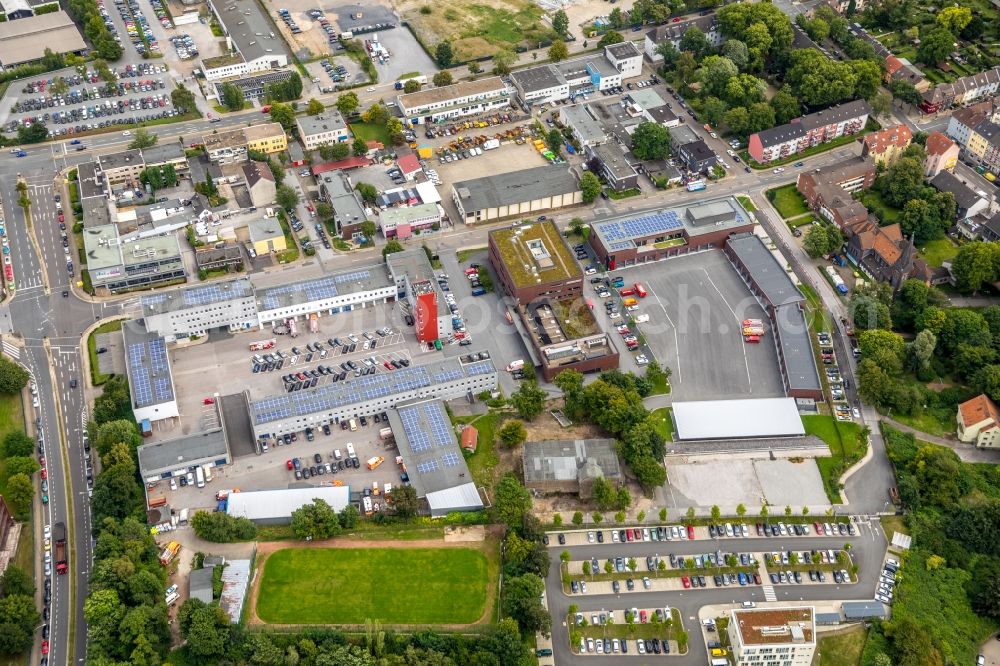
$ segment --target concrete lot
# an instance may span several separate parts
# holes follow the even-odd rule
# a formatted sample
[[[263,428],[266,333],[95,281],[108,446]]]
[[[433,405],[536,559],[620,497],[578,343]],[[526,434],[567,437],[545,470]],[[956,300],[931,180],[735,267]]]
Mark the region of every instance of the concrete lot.
[[[660,262],[654,268],[638,266],[615,272],[624,277],[625,283],[642,282],[650,293],[641,305],[641,312],[650,315],[650,321],[639,326],[656,358],[674,371],[671,380],[674,400],[709,400],[714,399],[779,397],[784,395],[772,338],[766,336],[761,344],[750,345],[743,342],[739,328],[743,318],[764,318],[764,311],[721,252],[711,251]]]
[[[687,462],[682,464],[667,462],[667,496],[671,507],[706,506],[734,507],[742,503],[750,509],[761,506],[764,502],[781,507],[788,505],[795,507],[824,505],[828,503],[819,471],[813,459],[807,459],[800,463],[793,463],[785,459],[770,460],[726,459]]]
[[[205,24],[200,22],[178,26],[170,29],[164,29],[158,21],[150,26],[160,43],[160,51],[163,55],[162,61],[168,63],[172,70],[185,78],[189,77],[201,59],[214,57],[225,53],[224,40],[214,36],[206,20]],[[169,41],[170,37],[187,35],[191,37],[200,54],[196,57],[184,60],[178,57],[176,47]],[[184,9],[191,9],[176,3],[171,3],[170,8],[175,17],[180,15]]]
[[[371,25],[379,23],[394,23],[396,28],[375,33],[357,35],[359,40],[372,39],[375,34],[385,48],[389,50],[391,57],[386,64],[375,63],[380,82],[385,83],[395,82],[403,73],[418,72],[429,77],[437,71],[437,67],[410,32],[402,26],[399,18],[390,6],[371,3],[362,4],[334,1],[327,10],[328,16],[336,18],[336,22],[341,31],[348,31],[359,25]],[[351,19],[351,14],[362,14],[360,19]]]

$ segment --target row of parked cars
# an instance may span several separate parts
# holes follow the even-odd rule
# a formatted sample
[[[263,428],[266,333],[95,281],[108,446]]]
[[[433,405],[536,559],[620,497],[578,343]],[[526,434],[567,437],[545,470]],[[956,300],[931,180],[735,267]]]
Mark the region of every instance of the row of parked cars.
[[[580,653],[603,654],[628,654],[628,641],[624,639],[606,639],[581,638],[580,647]],[[670,654],[669,640],[653,638],[651,639],[636,639],[636,649],[639,654]]]
[[[874,597],[879,601],[886,604],[891,604],[894,597],[894,589],[897,581],[897,577],[900,564],[899,561],[889,557],[885,562],[878,582],[878,586]]]
[[[770,582],[775,585],[780,584],[803,584],[803,577],[800,571],[780,571],[769,573]],[[852,582],[847,570],[836,570],[832,572],[835,583],[839,584]],[[826,574],[818,570],[810,570],[808,573],[810,580],[814,582],[826,582]]]

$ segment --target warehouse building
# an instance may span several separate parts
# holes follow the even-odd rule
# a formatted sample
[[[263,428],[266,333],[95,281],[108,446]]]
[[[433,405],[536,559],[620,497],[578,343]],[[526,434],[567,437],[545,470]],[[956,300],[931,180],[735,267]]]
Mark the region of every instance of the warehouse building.
[[[47,48],[58,54],[74,54],[81,55],[87,51],[87,47],[77,26],[65,11],[60,10],[40,15],[28,15],[15,21],[8,20],[0,24],[0,68],[9,69],[39,61],[44,55]]]
[[[396,300],[406,300],[415,319],[415,328],[417,339],[421,342],[428,343],[446,338],[452,330],[452,316],[445,304],[444,294],[435,276],[434,270],[424,250],[417,248],[387,255],[386,263],[397,290]]]
[[[673,402],[673,420],[677,440],[723,440],[790,437],[800,437],[806,434],[794,398],[778,398]]]
[[[410,400],[432,398],[447,400],[470,397],[495,388],[497,384],[497,371],[490,360],[465,363],[455,358],[447,358],[420,365],[413,365],[395,371],[347,378],[342,381],[292,393],[277,394],[258,400],[251,400],[247,397],[254,436],[259,441],[266,441],[283,434],[302,431],[307,427],[315,428],[349,418],[380,413]]]
[[[125,350],[126,370],[128,378],[132,410],[136,421],[140,423],[145,420],[152,422],[178,417],[179,413],[165,340],[155,333],[147,333],[136,321],[124,321],[122,328],[123,339]]]
[[[210,330],[224,327],[231,332],[254,328],[258,325],[255,290],[249,278],[245,277],[208,285],[200,285],[143,296],[140,301],[142,310],[142,317],[146,330],[164,337],[169,341],[194,335],[203,336]]]
[[[257,289],[257,309],[259,326],[263,328],[270,324],[283,323],[288,319],[303,319],[313,314],[331,315],[369,306],[376,303],[384,303],[396,297],[396,285],[389,279],[384,266],[376,265],[342,272],[304,281],[296,281],[273,287]]]
[[[259,4],[251,2],[233,2],[229,0],[209,0],[208,5],[224,32],[229,53],[217,57],[201,59],[201,69],[207,81],[214,82],[234,77],[241,77],[270,70],[278,70],[287,66],[289,59],[282,36],[275,34],[273,25]]]
[[[218,428],[173,439],[141,445],[137,450],[140,476],[145,483],[151,484],[171,478],[183,476],[198,466],[217,467],[228,465],[232,460],[225,429],[223,425]],[[220,424],[225,422],[220,418]]]
[[[456,83],[448,86],[428,88],[416,92],[397,95],[397,105],[404,118],[414,124],[429,124],[471,115],[487,114],[496,111],[503,112],[510,109],[511,91],[501,77],[488,77],[479,80]]]
[[[461,219],[467,224],[497,220],[517,216],[525,216],[582,203],[583,198],[577,178],[567,167],[552,165],[521,170],[453,183],[452,197]]]
[[[622,42],[617,44],[606,46],[602,54],[591,54],[568,60],[536,66],[514,72],[510,75],[521,101],[527,106],[567,99],[572,101],[579,97],[622,86],[625,79],[641,75],[642,53],[632,42]]]
[[[441,517],[453,512],[482,510],[483,503],[468,468],[443,402],[437,399],[417,399],[398,404],[396,408],[388,411],[389,422],[407,474],[418,498],[426,500],[432,517]]]
[[[615,441],[608,439],[589,440],[565,440],[530,442],[524,443],[523,468],[525,487],[544,492],[574,493],[585,499],[592,497],[593,481],[601,476],[616,487],[624,481]]]
[[[249,519],[257,525],[282,525],[290,523],[292,513],[317,499],[325,501],[334,511],[339,512],[350,503],[350,487],[345,486],[325,486],[268,490],[248,492],[230,493],[227,499],[226,510],[229,516]]]
[[[808,398],[819,401],[825,399],[816,365],[809,327],[805,320],[804,307],[805,298],[780,264],[757,235],[750,233],[743,233],[731,237],[727,240],[723,249],[752,292],[757,296],[766,311],[774,336],[782,378],[787,396],[795,398]]]
[[[695,251],[721,247],[730,235],[753,230],[754,220],[733,196],[680,207],[641,212],[591,223],[589,242],[600,262],[609,270],[654,261]]]

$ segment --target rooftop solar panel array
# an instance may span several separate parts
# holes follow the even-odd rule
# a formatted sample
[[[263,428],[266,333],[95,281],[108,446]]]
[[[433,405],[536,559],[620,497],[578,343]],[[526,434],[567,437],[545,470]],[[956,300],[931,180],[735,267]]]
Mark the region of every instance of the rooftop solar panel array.
[[[250,284],[244,280],[238,280],[233,282],[187,288],[179,291],[184,307],[192,307],[221,302],[245,296],[250,294]],[[142,297],[142,305],[148,307],[155,307],[160,305],[168,299],[168,294],[154,294]]]
[[[130,343],[127,348],[128,360],[134,396],[138,406],[146,406],[157,403],[167,402],[174,399],[164,339],[155,339],[145,343]]]
[[[642,238],[673,231],[683,228],[684,224],[679,215],[674,210],[666,210],[638,217],[609,221],[597,225],[599,234],[609,244],[613,246],[623,243],[626,245],[617,247],[614,249],[623,249],[628,246],[633,239]]]
[[[487,360],[468,364],[463,367],[467,376],[473,376],[495,372],[495,368],[491,360]]]
[[[301,283],[293,283],[267,289],[262,292],[262,303],[265,310],[272,310],[281,307],[280,297],[288,295],[301,293],[304,297],[304,302],[311,302],[333,298],[339,295],[336,285],[336,279],[339,275],[334,277],[325,277]]]
[[[440,467],[437,459],[433,459],[431,460],[420,463],[416,466],[417,472],[421,474],[426,474],[436,470]]]
[[[138,405],[147,405],[151,403],[152,399],[152,389],[149,374],[143,362],[145,355],[145,345],[141,343],[135,343],[128,346],[128,360],[131,371],[131,383],[136,402]]]
[[[448,452],[442,455],[441,459],[445,467],[452,467],[460,465],[461,460],[460,456],[454,452]]]
[[[334,276],[334,282],[337,284],[341,284],[349,282],[355,282],[369,279],[371,274],[367,271],[354,271],[356,272],[345,273]]]
[[[451,445],[453,441],[451,425],[441,403],[437,402],[429,402],[401,408],[397,410],[403,425],[405,435],[410,444],[410,448],[413,453],[418,453],[436,447],[445,447]]]

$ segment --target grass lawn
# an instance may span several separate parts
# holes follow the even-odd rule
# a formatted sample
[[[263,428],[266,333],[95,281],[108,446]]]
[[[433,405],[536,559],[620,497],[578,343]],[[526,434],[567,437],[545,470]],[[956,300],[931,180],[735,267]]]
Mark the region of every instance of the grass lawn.
[[[495,478],[495,471],[499,461],[495,448],[495,433],[500,421],[499,415],[493,413],[489,413],[472,419],[460,419],[460,421],[470,423],[478,429],[478,438],[477,449],[475,453],[465,453],[466,461],[472,476],[477,485],[482,485],[492,489]]]
[[[279,624],[363,624],[367,618],[377,619],[387,624],[469,624],[478,621],[484,614],[489,579],[487,557],[479,550],[459,548],[425,549],[345,549],[290,548],[273,553],[265,562],[256,611],[262,621]]]
[[[834,416],[826,415],[802,416],[806,433],[820,438],[829,446],[832,456],[817,458],[816,463],[823,479],[825,489],[832,502],[840,502],[838,478],[848,467],[860,458],[866,445],[860,436],[862,428],[855,423],[837,421]]]
[[[884,202],[880,194],[872,188],[862,195],[859,199],[869,210],[873,214],[886,224],[890,224],[896,222],[902,212],[898,209],[890,206]]]
[[[650,417],[657,431],[664,437],[667,442],[672,441],[672,416],[670,408],[661,408],[651,412]]]
[[[890,540],[893,532],[897,532],[909,535],[909,530],[907,527],[903,516],[890,515],[888,516],[882,516],[880,519],[881,525],[885,534],[889,536]]]
[[[793,230],[799,227],[812,224],[817,218],[811,213],[807,213],[807,214],[799,216],[786,220],[788,227]]]
[[[921,432],[940,437],[946,437],[955,432],[955,426],[953,418],[946,422],[941,420],[931,410],[921,410],[913,415],[896,414],[892,414],[892,419],[911,427]]]
[[[10,432],[17,430],[24,431],[23,411],[21,395],[19,393],[14,395],[6,395],[0,394],[0,440]],[[6,483],[5,460],[0,457],[0,495],[6,495]]]
[[[486,246],[481,247],[470,248],[457,251],[456,256],[458,262],[465,264],[473,255],[488,251]]]
[[[857,666],[860,662],[862,651],[864,647],[866,630],[863,626],[856,626],[819,639],[817,649],[819,656],[818,666]]]
[[[790,184],[767,191],[767,196],[769,200],[775,208],[784,219],[788,219],[800,216],[810,212],[803,197],[797,190],[795,184]]]
[[[943,238],[935,240],[929,241],[919,248],[921,255],[928,264],[935,267],[939,267],[946,261],[952,260],[957,255],[958,247],[947,238]]]
[[[96,338],[97,334],[115,331],[120,331],[122,327],[122,321],[118,320],[104,324],[95,329],[89,337],[87,342],[92,386],[98,386],[103,385],[111,376],[100,373],[98,366],[98,360]]]
[[[756,211],[756,207],[753,203],[749,197],[743,196],[742,195],[736,197],[739,202],[743,207],[743,208],[749,212],[753,212]]]
[[[378,141],[387,146],[391,146],[391,141],[389,133],[384,125],[364,123],[351,123],[348,128],[354,133],[355,137],[359,137],[366,141]]]

